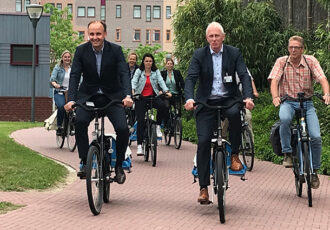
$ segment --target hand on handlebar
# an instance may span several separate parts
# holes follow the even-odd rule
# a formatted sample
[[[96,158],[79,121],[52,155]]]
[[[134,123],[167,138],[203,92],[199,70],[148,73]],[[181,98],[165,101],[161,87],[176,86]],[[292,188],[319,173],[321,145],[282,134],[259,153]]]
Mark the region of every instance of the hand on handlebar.
[[[128,96],[122,100],[124,107],[132,107],[133,103],[133,99],[132,101],[131,97],[128,97]]]
[[[281,98],[279,97],[274,97],[272,101],[275,107],[279,106],[281,102]]]
[[[246,109],[251,110],[253,109],[255,105],[254,104],[253,100],[251,98],[247,98],[244,100],[242,101],[246,103],[245,104]]]
[[[195,102],[193,99],[189,99],[191,100],[187,100],[186,104],[184,106],[187,111],[189,111],[194,110],[196,106],[194,106]]]
[[[67,111],[72,111],[73,110],[72,106],[76,103],[73,101],[72,101],[68,102],[68,103],[64,105],[64,109]]]

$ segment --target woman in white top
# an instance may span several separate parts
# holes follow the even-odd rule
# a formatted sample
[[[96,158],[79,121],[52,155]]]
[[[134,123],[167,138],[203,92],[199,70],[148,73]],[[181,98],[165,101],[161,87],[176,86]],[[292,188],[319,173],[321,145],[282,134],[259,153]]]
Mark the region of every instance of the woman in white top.
[[[66,99],[63,90],[68,90],[70,74],[71,70],[71,63],[72,57],[71,53],[67,50],[66,50],[62,53],[60,62],[55,66],[52,72],[50,80],[51,85],[55,88],[54,93],[54,100],[58,110],[57,115],[57,135],[61,135],[62,130],[61,128],[63,121],[65,113],[64,106],[66,102]]]

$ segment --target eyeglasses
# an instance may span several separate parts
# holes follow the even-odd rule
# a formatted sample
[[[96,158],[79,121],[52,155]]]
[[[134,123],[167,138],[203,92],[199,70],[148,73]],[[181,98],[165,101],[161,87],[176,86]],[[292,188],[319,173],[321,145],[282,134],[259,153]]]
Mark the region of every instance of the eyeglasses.
[[[303,47],[299,46],[290,46],[288,47],[290,50],[297,49],[295,50],[300,49]]]

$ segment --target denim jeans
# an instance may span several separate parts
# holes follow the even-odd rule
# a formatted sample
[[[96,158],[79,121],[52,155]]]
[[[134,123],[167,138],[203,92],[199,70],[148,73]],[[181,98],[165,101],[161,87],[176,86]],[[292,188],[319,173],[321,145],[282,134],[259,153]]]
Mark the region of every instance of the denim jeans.
[[[312,101],[308,101],[303,103],[306,110],[307,122],[308,132],[311,139],[311,144],[313,167],[315,169],[319,169],[321,165],[321,159],[322,143],[320,135],[320,128],[318,118],[316,114],[314,106]],[[281,123],[280,128],[280,134],[281,140],[282,152],[287,153],[292,153],[291,140],[291,132],[290,125],[293,118],[295,114],[295,110],[299,109],[300,106],[298,102],[289,101],[285,101],[285,102],[281,104],[280,109],[279,115]]]
[[[54,91],[54,100],[57,107],[58,112],[57,113],[57,126],[59,127],[61,126],[65,115],[65,111],[64,107],[65,103],[65,98],[64,94],[60,94],[56,91]]]

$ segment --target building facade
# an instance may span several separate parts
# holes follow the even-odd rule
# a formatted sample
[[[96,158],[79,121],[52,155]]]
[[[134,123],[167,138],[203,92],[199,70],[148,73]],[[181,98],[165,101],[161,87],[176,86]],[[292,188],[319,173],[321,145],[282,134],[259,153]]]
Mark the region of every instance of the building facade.
[[[156,0],[152,1],[146,0],[92,0],[94,1],[86,0],[0,0],[0,12],[26,12],[25,7],[30,4],[37,3],[43,5],[49,3],[60,9],[68,8],[73,17],[72,22],[74,30],[78,32],[80,36],[83,36],[86,41],[88,40],[87,29],[88,23],[93,20],[104,20],[108,27],[107,32],[108,34],[107,39],[124,47],[133,50],[140,44],[148,45],[160,44],[162,50],[171,53],[174,51],[173,41],[174,37],[174,32],[172,26],[173,15],[176,9],[177,0]]]

